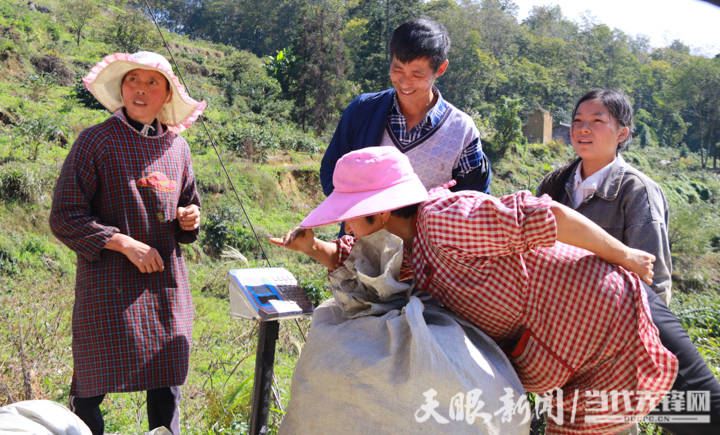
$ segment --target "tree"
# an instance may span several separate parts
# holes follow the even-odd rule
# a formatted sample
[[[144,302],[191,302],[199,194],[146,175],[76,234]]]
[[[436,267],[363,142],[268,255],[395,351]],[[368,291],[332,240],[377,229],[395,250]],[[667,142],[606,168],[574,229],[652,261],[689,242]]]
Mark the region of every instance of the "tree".
[[[635,132],[634,136],[638,139],[633,139],[633,143],[637,142],[641,147],[657,145],[656,133],[651,126],[653,123],[653,115],[641,108],[635,111],[634,120],[635,128]]]
[[[141,50],[155,50],[161,46],[161,41],[156,29],[152,23],[140,10],[134,9],[128,9],[127,11],[115,17],[107,28],[103,39],[107,43],[115,46],[118,51],[132,53]]]
[[[515,86],[527,87],[526,81],[532,84],[536,91],[531,95],[517,94],[526,100],[526,110],[539,106],[551,112],[554,119],[560,121],[569,121],[570,111],[576,98],[587,90],[582,79],[588,75],[588,68],[585,57],[585,51],[580,40],[580,33],[578,25],[564,18],[561,9],[557,6],[535,6],[521,25],[523,31],[518,38],[519,51],[516,63],[525,63],[524,72],[531,75],[524,74],[512,68],[509,73]],[[527,60],[539,66],[531,66]]]
[[[713,167],[716,168],[717,152],[715,145],[720,139],[720,107],[718,103],[720,99],[720,59],[710,59],[698,57],[690,60],[685,68],[678,75],[674,84],[674,97],[684,105],[681,114],[684,119],[692,123],[686,134],[687,143],[700,153],[702,167],[706,167],[709,157],[713,157]]]
[[[47,120],[43,118],[37,118],[35,119],[28,119],[22,122],[19,126],[20,130],[29,140],[30,149],[29,156],[32,161],[36,161],[40,150],[40,145],[44,143],[47,137],[57,128]]]
[[[536,37],[544,37],[564,39],[568,39],[577,34],[578,30],[577,25],[570,21],[565,19],[559,6],[551,6],[533,6],[528,16],[523,22],[531,31]]]
[[[682,103],[672,91],[671,87],[676,79],[677,70],[664,60],[655,60],[650,58],[636,73],[633,89],[633,106],[636,114],[646,111],[649,115],[642,121],[655,132],[660,145],[671,147],[680,147],[690,123],[685,122],[680,114]]]
[[[75,35],[76,41],[76,46],[78,46],[82,37],[82,33],[90,21],[98,15],[99,11],[97,4],[91,0],[73,0],[64,4],[63,12],[61,16],[69,28],[71,33]]]
[[[584,78],[586,89],[597,87],[624,89],[632,89],[632,81],[639,67],[637,59],[630,53],[627,35],[618,30],[612,30],[607,26],[602,24],[589,27],[583,31],[581,36],[584,47],[585,61],[588,66],[587,74]]]
[[[470,39],[468,44],[453,51],[452,62],[445,75],[440,79],[438,86],[442,91],[444,97],[463,110],[468,111],[476,111],[486,103],[491,101],[497,87],[504,78],[498,61],[489,53],[483,50],[479,45],[479,37],[476,33],[474,38]]]
[[[345,73],[348,63],[346,58],[344,45],[340,36],[342,28],[341,4],[339,0],[321,0],[305,6],[302,12],[297,36],[292,45],[292,51],[296,64],[288,69],[296,74],[294,81],[296,85],[290,92],[296,103],[295,120],[305,129],[310,126],[320,133],[324,130],[332,117],[342,109],[346,103],[348,85],[345,79]]]
[[[486,50],[477,24],[479,19],[477,6],[468,4],[462,6],[452,1],[446,0],[441,0],[427,4],[428,15],[433,19],[443,24],[448,31],[451,41],[449,55],[449,66],[444,75],[438,80],[437,85],[442,92],[443,97],[461,109],[470,112],[478,110],[488,99],[497,83],[498,76],[501,72],[499,62]]]
[[[493,117],[493,121],[496,131],[493,141],[497,153],[501,154],[512,145],[524,143],[525,139],[522,130],[522,121],[519,115],[522,109],[519,99],[515,99],[502,97],[496,106],[496,110]]]
[[[363,29],[354,29],[357,45],[348,46],[348,51],[353,62],[351,79],[359,84],[363,92],[375,91],[389,87],[389,44],[393,30],[408,19],[415,18],[422,15],[423,6],[421,0],[359,0],[355,6],[350,8],[348,12],[349,22],[356,26],[360,23],[365,24]]]
[[[687,132],[690,125],[690,123],[685,121],[680,114],[680,113],[672,109],[663,111],[661,107],[661,132],[660,130],[661,143],[667,146],[675,147],[688,146],[682,141]]]
[[[220,88],[224,90],[227,106],[238,107],[241,112],[250,112],[267,116],[278,121],[287,120],[290,109],[290,102],[281,99],[282,87],[274,77],[269,76],[265,62],[250,52],[238,50],[223,58],[221,62],[221,68],[215,74],[215,78]]]
[[[512,0],[484,0],[479,11],[479,21],[477,25],[479,31],[485,47],[491,54],[503,64],[512,59],[516,54],[518,47],[516,43],[516,39],[520,28],[517,22],[517,14],[518,8]]]
[[[159,0],[158,4],[160,20],[163,24],[176,31],[249,51],[259,56],[269,55],[285,47],[293,35],[300,11],[305,2],[290,0]]]

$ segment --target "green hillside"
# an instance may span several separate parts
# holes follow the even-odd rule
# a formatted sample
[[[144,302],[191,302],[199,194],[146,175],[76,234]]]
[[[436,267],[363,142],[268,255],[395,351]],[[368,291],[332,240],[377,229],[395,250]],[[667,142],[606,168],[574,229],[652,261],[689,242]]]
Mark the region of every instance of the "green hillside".
[[[249,225],[216,156],[213,141],[272,264],[289,268],[317,302],[328,297],[325,269],[267,243],[267,236],[284,234],[323,198],[318,179],[319,162],[340,111],[335,107],[323,128],[305,126],[297,95],[288,95],[277,56],[263,57],[231,46],[164,31],[190,94],[209,103],[204,116],[212,141],[199,122],[183,134],[193,152],[193,163],[203,202],[203,221],[200,239],[185,249],[196,312],[189,379],[183,390],[182,425],[186,433],[242,433],[247,429],[254,364],[257,324],[230,318],[225,275],[230,268],[266,265]],[[26,0],[0,0],[0,277],[0,405],[32,398],[46,398],[67,404],[72,368],[70,325],[76,256],[52,236],[47,223],[54,183],[72,143],[82,130],[108,117],[82,85],[81,79],[102,56],[117,51],[153,50],[167,54],[150,19],[125,1],[36,1],[49,11],[32,10]],[[623,156],[662,185],[671,207],[670,236],[673,250],[675,295],[671,308],[679,315],[716,375],[720,377],[720,184],[718,173],[706,167],[708,157],[691,151],[691,147],[660,146],[658,140],[648,140],[631,147]],[[502,143],[493,124],[497,112],[484,108],[473,111],[493,159],[493,193],[499,195],[523,188],[533,189],[544,174],[572,157],[571,147],[559,144]],[[292,372],[307,331],[310,320],[282,324],[276,363],[276,402],[271,413],[274,431],[288,401]],[[110,394],[103,405],[108,433],[140,433],[146,429],[144,394]],[[342,107],[364,85],[359,79],[345,86],[335,106]],[[444,2],[431,2],[438,14],[457,13]],[[335,228],[321,229],[319,236],[331,240]],[[346,23],[345,40],[352,41],[352,25]]]

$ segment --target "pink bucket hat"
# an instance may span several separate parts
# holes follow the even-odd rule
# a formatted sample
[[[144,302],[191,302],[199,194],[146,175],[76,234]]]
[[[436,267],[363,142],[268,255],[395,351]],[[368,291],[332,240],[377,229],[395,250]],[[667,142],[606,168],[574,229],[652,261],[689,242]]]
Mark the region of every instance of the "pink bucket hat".
[[[133,69],[142,69],[158,71],[168,80],[173,95],[170,101],[164,105],[158,114],[159,121],[167,126],[168,130],[178,133],[188,128],[202,113],[206,106],[205,100],[198,102],[190,97],[172,70],[171,66],[167,59],[161,55],[153,52],[141,51],[133,54],[123,53],[117,53],[106,56],[90,70],[87,76],[82,79],[86,87],[104,107],[113,113],[124,106],[121,94],[121,83],[124,76]]]
[[[408,158],[396,148],[392,146],[374,146],[350,152],[337,161],[333,175],[334,191],[304,219],[300,226],[308,228],[325,225],[358,217],[366,216],[426,201],[428,197],[427,191],[413,169]]]

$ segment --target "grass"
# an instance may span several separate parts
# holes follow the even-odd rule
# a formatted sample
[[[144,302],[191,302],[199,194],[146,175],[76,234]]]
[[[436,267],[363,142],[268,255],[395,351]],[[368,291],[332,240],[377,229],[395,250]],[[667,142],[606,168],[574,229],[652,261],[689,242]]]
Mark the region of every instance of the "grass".
[[[697,347],[698,351],[716,376],[720,379],[720,292],[716,291],[706,290],[698,293],[681,293],[675,296],[670,305],[672,310],[681,321],[691,339]]]
[[[34,194],[17,198],[13,195],[0,198],[0,216],[5,230],[0,236],[0,334],[8,339],[0,342],[0,405],[29,398],[46,398],[67,404],[72,367],[70,326],[74,285],[75,255],[54,238],[47,225],[52,188],[67,150],[49,143],[42,147],[35,162],[30,162],[27,153],[18,153],[13,142],[0,142],[0,158],[4,157],[0,175],[19,168],[32,174],[20,178]],[[182,423],[185,433],[241,433],[247,430],[254,372],[257,323],[230,318],[225,277],[227,270],[246,265],[208,254],[202,239],[185,248],[195,312],[190,372],[183,390]],[[315,188],[318,156],[294,152],[276,160],[277,165],[254,165],[227,150],[223,156],[253,222],[274,265],[289,267],[317,300],[327,298],[325,270],[268,243],[267,236],[281,234],[295,225],[314,204],[317,194],[303,201],[301,192],[310,187]],[[272,433],[276,430],[289,397],[292,372],[309,327],[309,319],[282,323],[277,348],[276,374],[278,402],[271,411]],[[141,433],[147,429],[144,393],[108,394],[103,404],[107,432]],[[205,186],[221,186],[223,193],[213,193],[211,189],[203,193],[204,216],[222,207],[236,207],[214,155],[204,149],[194,155],[197,176]],[[249,253],[250,266],[265,265],[258,250]],[[244,217],[237,215],[234,223],[243,224]]]
[[[35,54],[56,54],[76,73],[76,83],[93,63],[114,50],[97,35],[108,16],[101,16],[78,47],[67,30],[50,15],[29,11],[23,1],[0,0],[0,29],[12,29],[7,40],[0,41],[0,56],[8,56],[0,65],[0,107],[18,119],[17,125],[0,125],[0,184],[0,199],[0,335],[0,405],[28,398],[48,398],[66,405],[72,369],[70,328],[76,256],[54,238],[47,225],[53,186],[69,148],[41,133],[58,127],[72,142],[83,129],[107,118],[107,112],[86,107],[73,86],[59,86],[54,77],[37,74],[29,60]],[[323,199],[317,178],[321,149],[330,138],[310,135],[268,113],[247,113],[242,103],[229,108],[212,75],[221,72],[223,59],[234,52],[227,47],[168,34],[184,69],[209,73],[185,75],[194,96],[207,99],[210,107],[204,115],[211,131],[227,133],[216,137],[220,153],[272,264],[289,268],[316,302],[329,297],[325,269],[299,256],[268,244],[267,235],[282,235]],[[225,277],[226,271],[245,264],[221,258],[210,249],[206,231],[197,242],[184,248],[195,307],[194,339],[189,376],[183,389],[182,424],[186,433],[246,433],[249,414],[256,340],[256,323],[230,318]],[[676,289],[672,307],[716,375],[720,376],[720,347],[717,328],[720,309],[720,247],[718,197],[720,186],[717,173],[700,169],[696,155],[680,158],[675,149],[632,149],[624,156],[663,185],[670,204]],[[248,258],[250,267],[265,264],[203,130],[197,126],[183,133],[192,150],[195,173],[202,193],[204,219],[222,210],[230,210],[226,224],[233,244]],[[493,162],[493,194],[500,195],[522,188],[534,189],[541,176],[572,158],[572,147],[554,143],[518,145]],[[270,431],[274,434],[288,400],[292,371],[308,331],[309,319],[281,324],[276,357],[277,403],[273,403]],[[141,433],[146,430],[145,393],[109,394],[103,405],[108,432]],[[337,229],[329,227],[317,232],[322,239],[332,239]],[[58,11],[62,2],[50,0],[43,3]]]
[[[54,239],[47,226],[50,192],[66,150],[50,144],[42,149],[36,162],[29,162],[27,156],[16,156],[0,167],[24,167],[42,175],[34,178],[43,199],[28,202],[0,200],[0,216],[7,231],[0,238],[0,293],[0,333],[11,338],[0,343],[0,404],[31,397],[52,399],[66,404],[72,367],[70,336],[70,318],[73,296],[74,254]],[[186,433],[244,433],[247,429],[251,399],[256,333],[256,323],[230,318],[224,274],[231,268],[244,267],[243,263],[223,259],[208,253],[203,237],[185,249],[195,309],[194,342],[189,376],[183,389],[182,424]],[[279,235],[295,225],[322,198],[317,177],[318,154],[279,153],[261,165],[255,164],[226,149],[222,155],[273,265],[288,267],[317,301],[328,298],[325,270],[299,256],[267,244],[266,235]],[[703,356],[719,376],[720,356],[716,326],[720,296],[710,273],[704,292],[677,291],[672,307],[682,320]],[[509,191],[532,184],[527,180],[538,179],[549,165],[558,165],[568,155],[549,154],[529,148],[520,154],[511,153],[497,164],[493,189]],[[289,397],[292,372],[304,340],[295,323],[282,323],[277,348],[276,376],[279,404],[274,404],[271,414],[271,433],[276,430]],[[196,175],[201,182],[205,217],[223,207],[236,207],[213,153],[198,145],[194,160]],[[103,405],[109,432],[140,433],[146,429],[144,393],[109,394]],[[665,182],[688,179],[715,188],[714,178],[685,168],[678,176],[666,177]],[[714,253],[708,240],[708,249],[698,254],[705,263],[696,264],[695,271],[718,268],[711,260]],[[265,265],[258,250],[245,252],[251,266]],[[323,238],[333,238],[336,228],[324,228],[317,234]],[[9,156],[11,144],[0,142],[0,156]],[[308,335],[309,320],[299,323],[303,334]],[[689,182],[676,181],[684,189],[697,189]],[[234,217],[234,224],[245,225],[243,216]]]
[[[24,399],[29,391],[32,398],[47,398],[66,404],[72,366],[70,339],[70,318],[73,296],[74,254],[55,240],[46,225],[50,201],[28,202],[0,201],[0,216],[7,230],[0,238],[0,334],[9,338],[0,344],[0,404]],[[189,377],[183,389],[182,424],[186,433],[243,433],[247,431],[254,370],[256,323],[230,318],[226,289],[225,273],[231,268],[244,267],[244,263],[209,255],[202,239],[185,249],[195,309],[194,339]],[[254,165],[236,156],[225,161],[253,221],[261,235],[280,234],[292,227],[321,197],[316,177],[318,155],[279,155],[267,165]],[[717,326],[720,322],[720,295],[712,280],[703,292],[676,291],[671,307],[684,323],[700,352],[720,378],[720,350]],[[274,404],[271,413],[271,433],[276,430],[289,397],[292,372],[309,325],[308,319],[300,322],[301,333],[293,322],[283,322],[277,348],[276,375],[279,404]],[[146,429],[144,393],[109,394],[103,405],[109,432],[140,433]],[[299,256],[270,245],[262,240],[273,265],[290,268],[317,302],[328,298],[325,270]],[[206,185],[224,186],[223,177],[210,153],[198,153],[194,159],[197,177]],[[49,147],[44,149],[38,163],[30,164],[24,158],[13,161],[29,165],[51,180],[56,176],[61,155]],[[204,216],[221,207],[236,206],[226,191],[222,193],[204,192]],[[533,171],[542,171],[547,158],[528,154],[516,161],[525,162],[524,175],[534,177]],[[507,166],[498,163],[494,188],[514,189],[513,183],[523,183],[523,177],[501,177]],[[266,265],[259,252],[247,254],[250,266]],[[331,239],[336,228],[324,228],[318,236]],[[41,189],[47,199],[52,183],[44,182]],[[707,261],[714,253],[708,250],[702,257]],[[8,149],[0,145],[0,155],[7,155]],[[708,262],[706,269],[717,267],[717,263]],[[714,187],[712,178],[705,182]]]
[[[73,296],[74,257],[68,249],[60,246],[53,239],[27,234],[16,234],[0,240],[0,252],[9,252],[15,262],[13,271],[2,269],[0,276],[0,334],[5,337],[0,346],[0,405],[29,398],[48,398],[66,404],[72,368],[70,337],[70,318]],[[183,389],[184,398],[181,409],[185,433],[229,432],[236,433],[247,421],[249,414],[254,362],[256,323],[230,318],[224,275],[228,269],[244,265],[211,259],[201,252],[195,252],[195,260],[188,261],[195,311],[190,373]],[[140,433],[147,429],[143,393],[109,394],[103,405],[108,432]],[[292,371],[303,341],[302,336],[308,333],[309,320],[304,320],[299,323],[301,333],[293,322],[283,322],[277,348],[276,374],[280,405],[275,406],[278,410],[287,405]],[[287,256],[281,263],[292,267],[294,258]],[[279,421],[279,411],[274,411],[272,419]],[[297,265],[306,270],[308,265]]]

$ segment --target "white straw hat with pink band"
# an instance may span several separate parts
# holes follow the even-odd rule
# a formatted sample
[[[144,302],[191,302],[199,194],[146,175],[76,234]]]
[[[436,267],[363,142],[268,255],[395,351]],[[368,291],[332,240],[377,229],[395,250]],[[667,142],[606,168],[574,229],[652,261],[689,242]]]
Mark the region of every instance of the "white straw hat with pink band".
[[[168,80],[173,95],[170,101],[163,106],[157,116],[159,121],[167,126],[168,130],[178,133],[188,128],[203,112],[206,106],[206,101],[196,101],[189,96],[173,71],[167,59],[161,55],[153,52],[141,51],[133,54],[125,53],[117,53],[106,56],[94,66],[83,80],[86,87],[100,103],[113,113],[124,106],[121,94],[121,83],[124,76],[130,71],[136,69],[142,69],[158,71]]]

